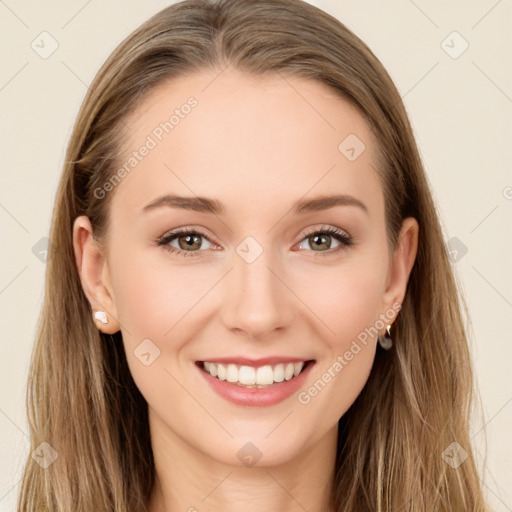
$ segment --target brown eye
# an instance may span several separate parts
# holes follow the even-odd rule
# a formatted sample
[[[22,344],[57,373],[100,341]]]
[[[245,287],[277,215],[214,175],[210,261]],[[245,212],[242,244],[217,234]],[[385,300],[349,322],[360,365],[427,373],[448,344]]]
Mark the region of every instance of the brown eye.
[[[330,249],[331,243],[332,243],[332,239],[330,235],[320,234],[315,234],[313,235],[312,235],[307,239],[310,245],[310,247],[318,247],[328,249]]]
[[[351,236],[344,232],[335,228],[327,227],[326,228],[318,229],[307,234],[301,243],[302,245],[306,240],[312,250],[317,253],[325,253],[332,254],[345,246],[349,246],[353,244],[353,240]],[[331,251],[333,237],[338,243]],[[301,251],[305,249],[300,246]]]
[[[201,249],[206,249],[211,248],[208,246],[204,247],[204,240],[208,244],[212,245],[209,239],[203,234],[195,230],[189,229],[183,229],[165,235],[160,239],[158,241],[158,245],[163,247],[170,252],[179,254],[185,256],[194,256],[198,253],[202,252]]]
[[[177,237],[176,239],[181,249],[185,250],[192,249],[196,250],[200,248],[202,244],[201,239],[201,235],[185,234]]]

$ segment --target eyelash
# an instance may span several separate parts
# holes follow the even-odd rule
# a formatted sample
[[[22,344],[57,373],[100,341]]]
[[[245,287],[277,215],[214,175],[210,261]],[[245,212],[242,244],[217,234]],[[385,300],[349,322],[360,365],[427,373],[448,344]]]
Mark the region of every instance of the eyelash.
[[[331,255],[346,247],[353,245],[354,243],[353,237],[346,232],[340,230],[329,226],[326,226],[319,229],[308,230],[305,234],[301,242],[315,234],[326,234],[338,240],[341,244],[340,246],[332,250],[322,251],[314,251],[314,257],[321,256],[321,257]],[[197,229],[189,228],[183,228],[176,231],[163,235],[162,237],[158,238],[156,242],[158,246],[162,246],[167,251],[177,255],[187,256],[198,256],[201,250],[195,251],[186,251],[170,246],[169,243],[176,238],[184,234],[194,234],[199,235],[207,240],[211,243],[214,243],[207,236]]]

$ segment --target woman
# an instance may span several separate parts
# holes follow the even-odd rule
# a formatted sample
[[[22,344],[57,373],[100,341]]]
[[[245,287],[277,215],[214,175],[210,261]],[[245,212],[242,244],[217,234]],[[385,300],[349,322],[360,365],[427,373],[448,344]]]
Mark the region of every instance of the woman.
[[[180,510],[439,511],[486,511],[468,433],[472,375],[460,305],[437,214],[402,100],[384,68],[363,42],[332,16],[299,0],[218,1],[188,0],[168,7],[143,24],[114,51],[93,81],[75,123],[55,204],[44,306],[31,365],[28,400],[32,447],[23,478],[18,510],[171,512]]]

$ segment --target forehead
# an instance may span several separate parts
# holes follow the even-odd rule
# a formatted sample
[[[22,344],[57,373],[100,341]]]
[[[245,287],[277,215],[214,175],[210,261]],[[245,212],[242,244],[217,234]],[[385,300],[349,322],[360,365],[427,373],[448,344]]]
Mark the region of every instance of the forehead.
[[[121,162],[129,172],[115,191],[114,202],[127,202],[139,209],[163,192],[225,198],[228,207],[248,209],[252,204],[257,210],[274,203],[293,202],[302,196],[334,193],[349,193],[379,206],[380,185],[376,171],[376,142],[366,122],[357,109],[325,85],[313,80],[281,73],[252,75],[229,68],[223,71],[203,70],[167,81],[150,92],[126,121],[129,132]]]

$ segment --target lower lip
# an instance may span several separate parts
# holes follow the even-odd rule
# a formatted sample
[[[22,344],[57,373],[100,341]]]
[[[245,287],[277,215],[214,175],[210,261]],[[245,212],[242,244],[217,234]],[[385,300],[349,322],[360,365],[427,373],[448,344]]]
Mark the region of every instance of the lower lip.
[[[264,388],[248,388],[213,377],[201,367],[196,364],[200,373],[214,391],[227,400],[237,405],[256,407],[263,407],[277,404],[285,400],[298,390],[303,384],[315,362],[311,360],[302,372],[298,376],[286,381],[275,383],[268,387]]]

